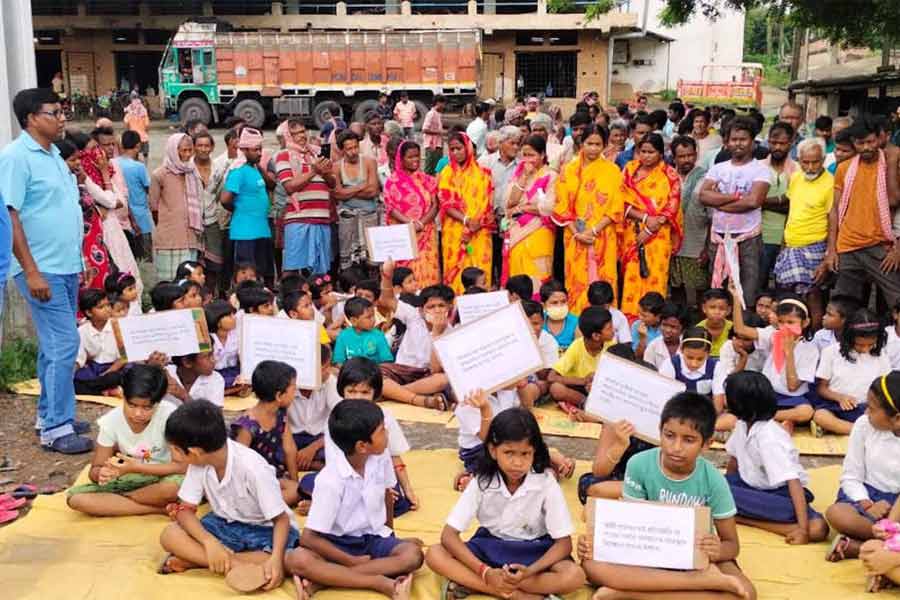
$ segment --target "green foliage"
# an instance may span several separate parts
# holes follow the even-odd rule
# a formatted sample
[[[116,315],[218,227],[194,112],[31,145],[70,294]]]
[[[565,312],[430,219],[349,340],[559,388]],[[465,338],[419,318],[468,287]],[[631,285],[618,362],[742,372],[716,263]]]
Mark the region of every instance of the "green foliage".
[[[616,0],[595,0],[582,8],[588,21],[595,19],[612,10],[617,4]],[[548,12],[555,13],[575,13],[583,11],[581,6],[577,5],[575,0],[548,0],[547,5]]]
[[[673,100],[677,97],[677,90],[671,89],[666,89],[661,92],[657,94],[660,99],[664,101],[669,102]]]
[[[36,377],[36,369],[38,348],[37,341],[33,339],[27,339],[15,338],[8,342],[0,351],[0,389],[8,391],[13,384]]]
[[[783,65],[778,63],[777,57],[771,57],[765,54],[745,54],[744,58],[745,62],[757,62],[763,64],[763,81],[765,85],[784,89],[790,82],[790,76],[789,72]]]

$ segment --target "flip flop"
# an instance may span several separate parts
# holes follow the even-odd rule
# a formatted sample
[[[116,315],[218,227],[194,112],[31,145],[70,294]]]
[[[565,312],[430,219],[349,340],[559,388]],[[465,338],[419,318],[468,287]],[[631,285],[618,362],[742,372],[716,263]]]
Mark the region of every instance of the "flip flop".
[[[24,498],[15,498],[8,494],[2,494],[0,497],[0,510],[12,510],[17,509],[23,506],[28,501]]]
[[[14,510],[8,510],[0,509],[0,524],[8,523],[16,520],[19,516],[18,511]]]
[[[265,575],[262,565],[242,562],[238,562],[229,570],[225,577],[226,583],[233,589],[239,592],[246,593],[253,592],[258,590],[265,586],[268,581]]]
[[[846,558],[844,554],[850,544],[851,539],[844,535],[840,534],[835,537],[830,546],[829,550],[826,554],[826,561],[831,562],[838,562],[843,560]]]
[[[11,492],[11,496],[16,499],[22,498],[29,499],[34,499],[38,494],[38,490],[37,486],[30,484],[22,484]]]

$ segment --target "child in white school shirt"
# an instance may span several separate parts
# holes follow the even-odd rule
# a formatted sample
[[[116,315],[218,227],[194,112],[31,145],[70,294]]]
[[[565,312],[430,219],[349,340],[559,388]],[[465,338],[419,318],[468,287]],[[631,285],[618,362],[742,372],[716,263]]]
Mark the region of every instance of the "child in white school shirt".
[[[343,400],[334,407],[328,421],[328,433],[339,451],[327,456],[325,468],[317,476],[312,503],[302,536],[301,547],[288,553],[285,559],[286,570],[295,576],[298,600],[306,600],[323,587],[336,587],[374,590],[396,600],[409,600],[413,573],[423,562],[423,553],[416,543],[396,538],[392,529],[392,489],[396,483],[393,464],[387,451],[388,441],[381,407],[367,400]]]
[[[169,554],[159,569],[162,574],[197,568],[207,568],[217,574],[225,575],[228,583],[240,591],[248,592],[261,588],[269,590],[279,587],[283,580],[285,551],[296,546],[299,537],[298,528],[292,513],[284,502],[274,469],[256,452],[228,438],[226,426],[220,409],[208,401],[198,400],[179,406],[167,420],[164,437],[171,447],[173,461],[189,465],[178,495],[180,503],[169,510],[174,521],[161,534],[160,543]],[[194,511],[205,497],[212,509],[200,520]]]
[[[486,438],[486,456],[448,517],[440,543],[429,548],[426,559],[430,568],[447,579],[444,597],[461,597],[469,593],[482,593],[502,597],[533,595],[543,597],[573,592],[584,585],[585,573],[571,560],[573,524],[562,491],[551,470],[550,455],[533,414],[522,408],[514,408],[500,413],[492,420]],[[460,536],[477,519],[480,527],[466,543]]]
[[[224,406],[225,379],[215,369],[215,360],[211,352],[201,352],[195,354],[172,357],[172,364],[166,366],[166,370],[169,381],[168,393],[164,399],[176,405],[192,400],[201,399],[207,400],[220,407]]]
[[[325,464],[324,433],[330,411],[341,399],[337,391],[336,378],[332,371],[330,346],[322,344],[320,348],[321,372],[321,388],[312,390],[304,390],[298,389],[294,400],[287,409],[288,421],[297,450],[297,463],[300,471],[320,470]],[[306,511],[301,503],[301,514]]]
[[[75,366],[74,381],[75,392],[79,394],[94,394],[122,395],[119,388],[122,382],[123,369],[126,365],[126,361],[120,358],[119,352],[111,322],[111,305],[105,293],[99,289],[87,288],[79,292],[79,308],[86,320],[78,329],[80,344]]]

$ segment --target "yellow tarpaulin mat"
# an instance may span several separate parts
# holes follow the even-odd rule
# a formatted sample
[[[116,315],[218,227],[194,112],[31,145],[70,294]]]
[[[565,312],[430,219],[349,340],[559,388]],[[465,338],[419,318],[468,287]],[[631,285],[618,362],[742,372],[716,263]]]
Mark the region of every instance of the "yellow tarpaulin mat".
[[[792,439],[800,454],[805,455],[834,456],[845,456],[848,448],[849,436],[835,435],[826,435],[820,438],[813,437],[809,429],[805,427],[795,430]],[[724,449],[725,445],[718,443],[714,443],[712,447],[718,449]]]
[[[156,575],[156,569],[163,556],[157,537],[169,521],[163,517],[89,518],[67,508],[64,493],[38,498],[28,516],[0,530],[0,597],[20,600],[58,598],[101,599],[207,600],[238,597],[220,578],[202,570],[166,576]],[[864,574],[859,560],[832,564],[824,561],[827,544],[788,546],[779,536],[741,526],[739,563],[757,587],[760,600],[864,600],[873,597],[863,592]],[[404,456],[413,485],[423,503],[421,510],[400,517],[395,524],[399,537],[416,536],[430,544],[437,543],[445,519],[459,494],[451,490],[452,477],[460,466],[454,450],[413,451]],[[834,500],[841,468],[834,466],[811,470],[811,488],[817,497],[814,506],[821,512]],[[434,600],[439,597],[440,579],[425,568],[415,575],[414,600]],[[583,531],[582,508],[576,497],[576,478],[563,481],[563,489],[579,531]],[[317,600],[373,600],[384,597],[373,593],[332,590],[315,595]],[[286,582],[281,588],[260,597],[287,600],[293,598],[293,586]],[[587,600],[591,593],[586,589],[567,600]],[[590,469],[588,462],[578,461],[578,474]]]

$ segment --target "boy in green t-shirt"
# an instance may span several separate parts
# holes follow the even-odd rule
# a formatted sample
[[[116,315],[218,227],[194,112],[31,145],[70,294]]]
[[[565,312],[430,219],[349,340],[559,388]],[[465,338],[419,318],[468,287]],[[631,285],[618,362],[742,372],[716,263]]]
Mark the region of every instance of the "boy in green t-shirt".
[[[334,352],[334,363],[339,365],[354,357],[365,357],[376,363],[391,362],[393,358],[390,348],[382,331],[374,327],[375,321],[373,304],[369,300],[359,297],[354,297],[347,300],[344,310],[345,315],[352,326],[342,330],[336,340]]]
[[[628,462],[625,473],[623,495],[626,499],[655,501],[691,507],[706,506],[710,508],[716,531],[699,539],[699,548],[709,556],[710,564],[705,570],[683,571],[613,564],[593,560],[593,546],[591,540],[583,536],[579,539],[578,551],[582,566],[590,582],[603,586],[594,597],[604,599],[623,598],[642,599],[689,598],[693,600],[741,598],[755,600],[756,594],[752,584],[735,563],[739,548],[735,517],[736,509],[728,484],[713,464],[700,456],[702,451],[708,449],[714,430],[716,411],[710,399],[695,393],[681,392],[668,401],[661,414],[660,447],[636,454]]]

